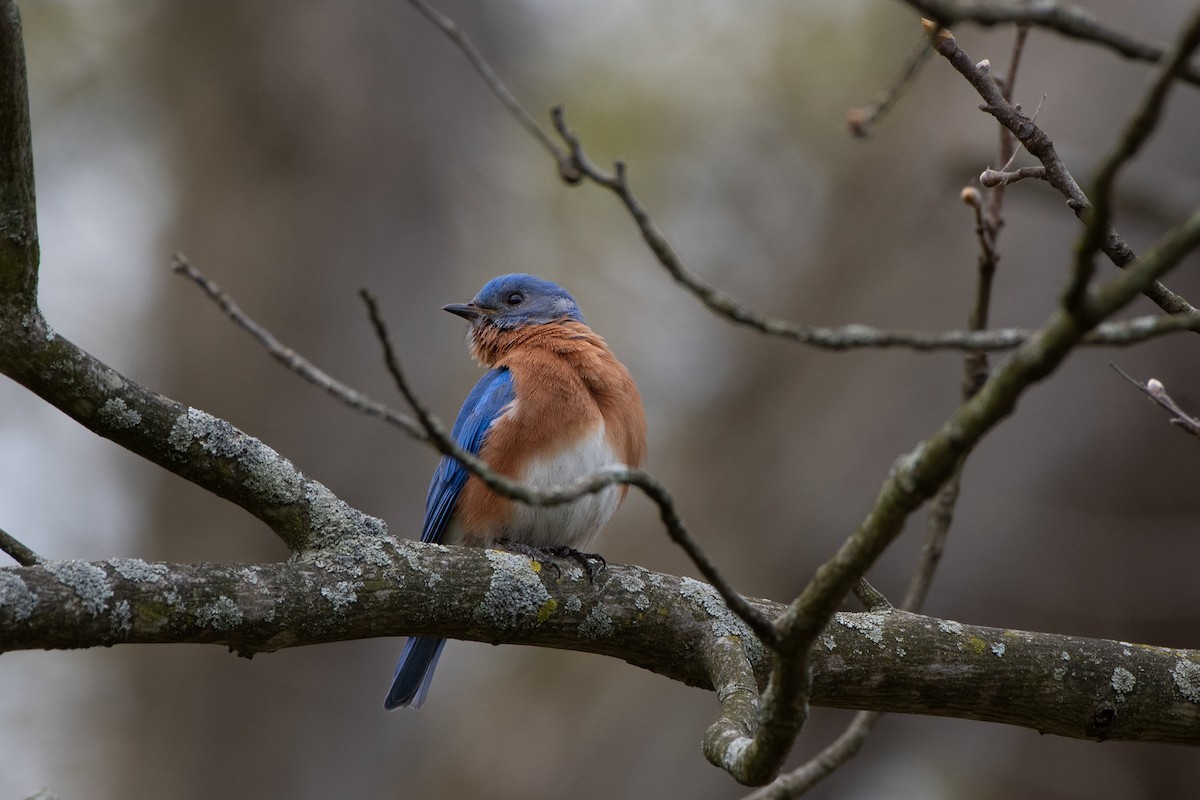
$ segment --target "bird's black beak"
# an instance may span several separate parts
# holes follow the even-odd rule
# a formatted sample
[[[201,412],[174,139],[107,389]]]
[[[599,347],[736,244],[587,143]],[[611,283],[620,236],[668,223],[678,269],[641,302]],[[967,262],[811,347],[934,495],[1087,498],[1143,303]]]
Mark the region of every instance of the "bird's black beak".
[[[473,322],[482,315],[483,310],[472,303],[464,304],[454,303],[443,306],[443,310],[451,313]]]

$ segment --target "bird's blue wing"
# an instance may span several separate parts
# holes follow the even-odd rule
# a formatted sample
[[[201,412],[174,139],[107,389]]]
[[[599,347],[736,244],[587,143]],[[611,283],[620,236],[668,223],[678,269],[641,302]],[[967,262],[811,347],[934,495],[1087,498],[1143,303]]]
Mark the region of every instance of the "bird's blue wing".
[[[513,378],[507,369],[493,369],[483,376],[466,399],[452,429],[452,437],[460,447],[473,454],[478,454],[491,424],[514,399]],[[437,662],[446,641],[442,637],[416,636],[407,640],[395,672],[392,685],[385,701],[385,708],[420,707],[427,694]],[[470,473],[453,458],[443,457],[433,475],[427,497],[426,511],[421,538],[423,542],[440,542],[454,512],[458,500]]]
[[[515,395],[511,373],[505,367],[491,370],[482,377],[465,400],[452,430],[452,437],[460,447],[473,454],[478,454],[488,430],[494,421],[513,400]],[[423,542],[441,542],[460,495],[469,477],[469,471],[453,458],[443,457],[433,475],[427,496],[426,509],[421,538]]]

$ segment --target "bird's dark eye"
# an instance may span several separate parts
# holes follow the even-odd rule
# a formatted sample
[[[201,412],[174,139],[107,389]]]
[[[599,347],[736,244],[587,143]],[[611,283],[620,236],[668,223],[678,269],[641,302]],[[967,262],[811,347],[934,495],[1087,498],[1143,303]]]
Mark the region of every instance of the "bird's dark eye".
[[[521,292],[512,292],[507,295],[506,301],[509,306],[516,306],[522,303],[525,298]]]

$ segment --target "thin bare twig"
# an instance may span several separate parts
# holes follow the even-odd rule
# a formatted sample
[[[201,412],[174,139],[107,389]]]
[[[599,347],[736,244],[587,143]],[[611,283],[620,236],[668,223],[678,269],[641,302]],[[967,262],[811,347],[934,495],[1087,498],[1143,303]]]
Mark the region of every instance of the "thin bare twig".
[[[567,144],[573,161],[583,176],[613,192],[627,208],[644,239],[660,263],[676,281],[718,315],[766,334],[829,350],[860,348],[905,347],[920,351],[949,349],[964,350],[1002,350],[1019,346],[1029,335],[1028,331],[1013,329],[971,332],[955,331],[934,334],[880,329],[864,325],[849,325],[836,328],[806,326],[762,315],[740,304],[688,270],[629,187],[624,162],[616,161],[612,174],[601,171],[586,156],[578,138],[566,124],[563,111],[559,106],[552,113],[556,128]],[[1140,324],[1136,326],[1137,332],[1102,325],[1086,338],[1086,344],[1133,344],[1141,334],[1156,335],[1170,329],[1200,330],[1200,315],[1164,323],[1152,334]],[[1180,311],[1195,312],[1185,301]]]
[[[624,163],[617,161],[613,175],[605,174],[587,160],[577,136],[567,128],[561,105],[553,108],[551,114],[555,129],[568,147],[565,153],[550,138],[498,77],[475,47],[454,21],[434,9],[424,0],[408,0],[412,5],[429,20],[460,49],[487,85],[521,126],[543,146],[555,161],[560,177],[569,184],[577,184],[585,177],[617,194],[633,216],[643,236],[661,263],[676,280],[700,299],[713,311],[734,321],[756,328],[765,333],[819,345],[824,338],[819,335],[809,337],[802,326],[761,316],[741,306],[685,269],[665,238],[657,229],[646,211],[627,188]]]
[[[284,344],[243,312],[233,299],[202,273],[181,254],[175,254],[172,269],[195,283],[240,327],[260,342],[275,360],[346,405],[367,415],[383,419],[422,442],[427,438],[425,429],[416,421],[336,380]],[[964,350],[981,351],[1008,350],[1019,346],[1032,333],[1026,329],[1012,328],[987,331],[950,331],[942,333],[928,333],[879,329],[862,325],[852,325],[839,328],[808,328],[796,325],[795,337],[808,336],[813,344],[831,350],[862,348],[906,347],[916,350]],[[1140,317],[1128,321],[1101,325],[1085,339],[1084,344],[1102,346],[1128,346],[1159,336],[1185,330],[1200,330],[1200,316],[1194,319],[1185,315]]]
[[[914,571],[902,603],[902,609],[915,612],[922,608],[932,585],[933,576],[940,562],[953,520],[953,516],[959,494],[962,472],[966,457],[965,452],[948,478],[934,497],[930,505],[926,533],[917,567]],[[1002,198],[988,204],[986,216],[978,203],[974,208],[976,229],[986,229],[987,235],[979,235],[980,251],[977,264],[976,292],[968,323],[973,331],[986,327],[990,313],[991,290],[999,258],[996,248],[999,232],[1003,225]],[[968,402],[984,388],[989,372],[989,358],[986,352],[973,352],[965,355],[962,388],[963,401]],[[1014,58],[1019,58],[1021,49],[1014,50]]]
[[[22,566],[33,566],[44,563],[45,559],[4,530],[0,528],[0,552],[6,553]]]
[[[860,578],[853,590],[856,597],[868,612],[877,613],[891,610],[894,606],[882,593],[864,578]]]
[[[976,290],[972,307],[968,317],[968,330],[977,332],[988,328],[992,288],[1000,258],[997,247],[999,235],[1004,225],[1002,213],[1006,180],[991,185],[984,179],[989,171],[985,170],[979,181],[989,190],[986,203],[968,202],[972,209],[980,251],[977,260]],[[925,603],[951,527],[959,493],[965,455],[934,498],[929,511],[926,534],[918,564],[910,580],[902,605],[905,610],[918,611]],[[969,401],[984,387],[989,371],[989,358],[986,352],[976,351],[965,355],[962,385],[963,402]],[[1011,102],[1029,28],[1023,25],[1018,27],[1015,37],[1007,76],[1002,85],[1002,95]],[[999,124],[998,160],[1006,171],[1018,153],[1016,138],[1003,126]],[[1026,177],[1044,177],[1044,167],[1028,167],[1017,171],[1040,171]]]
[[[906,61],[897,77],[876,99],[871,105],[849,111],[846,120],[847,128],[851,134],[858,138],[867,138],[873,133],[874,127],[897,102],[905,88],[910,84],[930,54],[926,42],[922,39]]]
[[[172,269],[195,283],[221,308],[232,321],[258,341],[274,359],[305,380],[320,388],[344,404],[364,414],[381,419],[398,427],[414,438],[424,441],[427,437],[423,428],[411,419],[370,398],[333,378],[278,340],[272,333],[245,314],[231,297],[190,263],[182,253],[176,253],[173,258]]]
[[[989,197],[985,207],[974,187],[966,187],[962,193],[963,200],[973,210],[974,226],[979,248],[975,297],[967,326],[972,330],[982,330],[987,324],[993,280],[1000,258],[996,245],[999,233],[1004,223],[1000,213],[1003,195],[1003,186],[988,190]],[[982,386],[987,377],[989,366],[986,352],[981,349],[966,354],[964,361],[963,395],[969,398]],[[1001,155],[1005,153],[1005,139],[1001,136]]]
[[[483,81],[509,112],[528,133],[551,154],[557,165],[560,177],[569,183],[579,182],[581,176],[573,170],[572,161],[541,128],[500,79],[468,37],[453,20],[434,9],[424,0],[408,0],[408,2],[445,34],[464,55]]]
[[[1144,383],[1130,376],[1114,364],[1109,364],[1116,372],[1144,393],[1153,401],[1171,414],[1171,424],[1176,425],[1186,432],[1194,436],[1200,437],[1200,420],[1184,411],[1167,393],[1164,385],[1156,379],[1152,378]]]
[[[1001,78],[997,76],[1001,85],[1003,95],[1011,102],[1015,94],[1016,81],[1029,31],[1029,25],[1024,23],[1017,23],[1007,73]],[[1002,163],[1008,163],[1016,149],[1015,140],[1005,129],[999,128],[1000,136],[999,156]]]

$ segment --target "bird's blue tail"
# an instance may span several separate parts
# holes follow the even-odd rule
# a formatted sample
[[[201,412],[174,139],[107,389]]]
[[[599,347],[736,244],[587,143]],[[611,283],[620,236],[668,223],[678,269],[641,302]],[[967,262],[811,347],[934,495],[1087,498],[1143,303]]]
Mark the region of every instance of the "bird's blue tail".
[[[425,700],[438,659],[446,642],[445,638],[422,636],[408,637],[399,660],[391,688],[385,700],[384,707],[389,710],[399,707],[408,707],[419,708]]]

